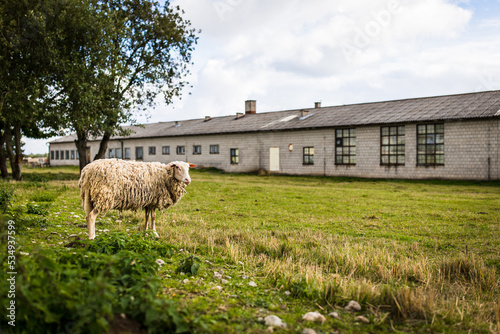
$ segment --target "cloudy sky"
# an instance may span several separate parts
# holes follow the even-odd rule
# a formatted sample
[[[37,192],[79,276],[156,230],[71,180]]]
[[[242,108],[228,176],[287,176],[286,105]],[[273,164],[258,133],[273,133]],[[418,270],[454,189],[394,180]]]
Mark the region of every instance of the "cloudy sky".
[[[257,99],[257,112],[313,107],[314,102],[322,102],[322,106],[327,106],[500,89],[500,0],[461,1],[443,0],[311,0],[307,1],[291,0],[173,0],[172,4],[181,6],[193,27],[202,30],[193,58],[192,73],[188,80],[193,87],[185,90],[182,99],[169,106],[160,104],[149,112],[149,117],[139,116],[138,121],[144,123],[201,118],[207,115],[214,116],[229,115],[244,111],[244,100]],[[46,141],[26,140],[25,153],[47,153]]]

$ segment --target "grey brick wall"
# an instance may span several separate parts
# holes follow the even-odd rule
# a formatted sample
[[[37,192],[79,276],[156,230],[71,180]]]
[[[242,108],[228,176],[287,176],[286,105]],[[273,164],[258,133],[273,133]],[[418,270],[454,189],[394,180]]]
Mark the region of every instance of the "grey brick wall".
[[[326,129],[217,135],[156,138],[140,139],[131,139],[123,141],[123,148],[131,148],[131,158],[135,159],[135,147],[143,146],[144,161],[157,161],[166,163],[177,160],[187,161],[206,167],[215,167],[230,172],[252,172],[260,169],[269,170],[271,147],[279,147],[280,173],[290,174],[390,178],[423,179],[431,178],[454,179],[468,179],[483,180],[500,178],[499,157],[498,151],[499,145],[500,124],[498,120],[470,120],[462,121],[445,122],[445,166],[426,167],[417,165],[416,149],[417,145],[416,124],[405,124],[405,166],[380,166],[380,126],[365,126],[356,128],[357,163],[353,166],[335,165],[335,129]],[[314,165],[303,165],[303,147],[314,147]],[[76,149],[73,143],[51,144],[51,150],[67,150]],[[230,148],[239,148],[239,165],[230,164]],[[78,160],[51,160],[51,165],[78,165]],[[98,149],[98,142],[89,142],[92,159]],[[202,145],[202,155],[193,155],[193,145]],[[209,154],[209,145],[219,145],[219,154]],[[186,155],[176,155],[176,146],[185,146]],[[112,140],[107,148],[121,148],[121,142]],[[148,146],[156,146],[156,155],[148,155]],[[162,146],[170,146],[170,155],[162,155]],[[293,151],[289,150],[289,144],[293,144]]]

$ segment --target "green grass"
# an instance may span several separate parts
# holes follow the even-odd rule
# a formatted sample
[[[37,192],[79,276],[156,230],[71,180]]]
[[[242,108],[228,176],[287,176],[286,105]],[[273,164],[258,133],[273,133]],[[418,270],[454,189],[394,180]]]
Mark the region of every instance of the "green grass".
[[[157,214],[157,228],[166,255],[160,256],[166,263],[158,272],[163,288],[156,298],[173,300],[193,332],[248,333],[266,332],[267,327],[256,319],[273,314],[279,316],[288,326],[282,332],[300,332],[305,328],[314,328],[317,332],[368,333],[406,332],[483,333],[500,332],[500,182],[486,182],[374,180],[343,178],[226,174],[215,171],[191,171],[193,183],[186,188],[188,192],[175,208]],[[41,249],[62,250],[72,240],[68,235],[75,234],[84,239],[86,235],[85,216],[80,204],[77,168],[45,168],[26,171],[22,183],[5,182],[2,186],[15,188],[15,197],[9,213],[18,224],[22,241],[21,251],[33,254]],[[97,219],[98,238],[94,244],[146,253],[163,248],[139,241],[129,242],[125,236],[144,227],[144,212],[111,212]],[[197,275],[193,277],[178,270],[193,254],[198,260]],[[303,322],[302,315],[317,310],[328,318],[323,324]],[[355,313],[345,312],[344,307],[351,299],[360,302],[363,310]],[[370,325],[354,321],[357,314],[370,319]],[[340,313],[340,320],[326,316],[333,311]],[[214,278],[214,272],[220,273],[225,281]],[[81,252],[75,244],[72,251]],[[256,287],[249,286],[250,281],[256,282]]]

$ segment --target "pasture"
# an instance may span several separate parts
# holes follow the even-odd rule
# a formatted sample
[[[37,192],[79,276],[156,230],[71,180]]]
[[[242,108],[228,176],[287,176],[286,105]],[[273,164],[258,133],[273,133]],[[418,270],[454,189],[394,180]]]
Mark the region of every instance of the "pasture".
[[[177,329],[202,333],[264,333],[270,329],[261,320],[269,315],[277,315],[286,323],[287,328],[273,328],[278,332],[300,333],[307,327],[319,333],[383,333],[394,332],[447,333],[500,333],[500,182],[370,180],[342,178],[224,174],[214,170],[191,171],[192,183],[177,206],[157,215],[158,242],[135,232],[143,228],[144,212],[110,212],[96,220],[97,237],[93,246],[85,240],[87,236],[84,213],[80,203],[77,168],[27,169],[22,183],[2,182],[3,189],[14,189],[14,198],[4,217],[15,221],[18,251],[20,260],[43,252],[59,260],[68,254],[91,260],[91,248],[98,253],[113,253],[112,248],[136,253],[126,253],[131,259],[127,265],[136,265],[136,257],[150,254],[165,261],[165,265],[147,273],[158,277],[160,286],[150,298],[157,300],[166,300]],[[142,333],[141,325],[154,324],[159,309],[135,316],[122,302],[121,320],[116,310],[120,308],[111,301],[106,317],[96,319],[83,312],[87,323],[96,322],[97,331],[113,330],[117,333],[124,320],[129,331]],[[327,318],[323,323],[302,321],[303,314],[317,310]],[[351,300],[359,301],[363,309],[358,312],[348,312],[343,308]],[[135,291],[132,285],[120,293],[120,299]],[[74,319],[70,323],[77,329],[87,326]],[[328,316],[333,310],[339,314],[339,319]],[[31,284],[24,282],[27,296]],[[355,319],[364,316],[370,323]],[[64,313],[66,309],[59,309],[51,313]],[[63,292],[57,298],[66,298]],[[39,284],[53,285],[50,281]]]

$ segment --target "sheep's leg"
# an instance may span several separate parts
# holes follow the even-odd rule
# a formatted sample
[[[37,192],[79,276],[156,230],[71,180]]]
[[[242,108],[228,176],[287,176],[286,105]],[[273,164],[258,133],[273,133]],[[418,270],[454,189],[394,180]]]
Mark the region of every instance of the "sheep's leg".
[[[94,208],[93,210],[86,215],[87,224],[88,230],[89,239],[92,240],[95,238],[95,221],[97,217],[98,213]]]
[[[159,236],[156,231],[155,225],[156,213],[156,209],[152,209],[151,212],[152,229],[153,229],[155,236],[155,237],[159,238]]]
[[[148,229],[149,212],[149,211],[146,207],[145,209],[145,226],[144,231],[147,231]]]
[[[90,197],[90,193],[87,191],[85,195],[84,202],[84,208],[86,216],[86,220],[88,229],[88,235],[90,240],[93,240],[95,237],[95,221],[97,217],[98,213],[93,206]]]

